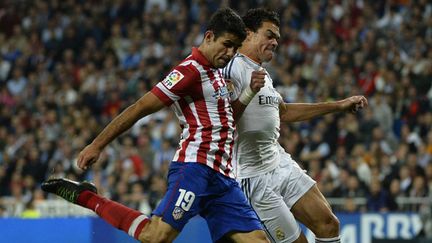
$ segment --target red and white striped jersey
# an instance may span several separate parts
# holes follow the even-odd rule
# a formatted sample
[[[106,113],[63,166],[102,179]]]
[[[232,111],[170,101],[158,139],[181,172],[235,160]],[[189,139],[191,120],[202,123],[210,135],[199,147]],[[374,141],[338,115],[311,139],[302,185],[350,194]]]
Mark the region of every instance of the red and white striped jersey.
[[[227,85],[220,70],[213,67],[197,48],[192,48],[192,54],[185,59],[168,74],[164,80],[160,82],[153,88],[151,92],[167,105],[171,107],[179,120],[182,131],[181,139],[177,150],[172,161],[183,162],[196,162],[204,164],[229,177],[234,178],[234,174],[232,170],[231,158],[234,140],[233,136],[235,128],[233,114],[230,102],[230,97],[228,93]]]

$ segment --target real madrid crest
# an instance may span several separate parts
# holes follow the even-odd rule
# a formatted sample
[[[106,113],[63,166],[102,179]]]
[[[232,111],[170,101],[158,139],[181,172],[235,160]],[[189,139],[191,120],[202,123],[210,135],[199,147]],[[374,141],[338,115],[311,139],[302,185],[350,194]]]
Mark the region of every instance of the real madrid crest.
[[[277,228],[276,231],[276,237],[278,240],[282,240],[285,239],[285,233],[283,232],[281,228]]]

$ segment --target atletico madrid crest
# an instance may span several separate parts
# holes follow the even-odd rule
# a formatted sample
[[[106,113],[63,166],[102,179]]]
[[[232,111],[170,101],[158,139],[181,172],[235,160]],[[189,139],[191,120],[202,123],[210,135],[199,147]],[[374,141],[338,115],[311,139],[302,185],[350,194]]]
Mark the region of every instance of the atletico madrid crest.
[[[172,214],[173,218],[176,220],[178,220],[182,218],[184,214],[185,211],[181,208],[177,206],[176,206],[173,211]]]

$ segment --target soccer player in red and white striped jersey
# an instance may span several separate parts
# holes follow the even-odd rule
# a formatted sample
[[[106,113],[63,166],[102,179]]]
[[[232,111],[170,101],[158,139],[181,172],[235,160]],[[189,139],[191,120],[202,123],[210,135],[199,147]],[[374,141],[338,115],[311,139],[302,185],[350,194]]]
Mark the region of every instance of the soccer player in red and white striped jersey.
[[[172,106],[179,120],[183,130],[179,147],[172,161],[183,162],[197,162],[206,165],[227,176],[233,178],[231,160],[231,156],[233,144],[234,120],[226,83],[221,74],[220,70],[214,68],[198,48],[192,48],[192,54],[188,57],[169,74],[165,80],[159,83],[153,88],[152,93],[158,97],[166,106]],[[222,56],[223,63],[227,63],[230,59],[226,56]]]
[[[170,165],[168,176],[168,188],[164,197],[150,218],[136,211],[97,195],[95,187],[88,183],[79,183],[63,179],[51,179],[41,185],[44,190],[59,195],[67,200],[92,210],[112,225],[124,231],[142,242],[172,242],[190,218],[200,214],[207,221],[213,241],[226,240],[234,242],[268,242],[260,222],[235,179],[232,170],[231,160],[234,138],[234,119],[240,116],[248,103],[264,84],[264,75],[259,76],[239,99],[232,102],[228,93],[227,85],[220,71],[230,61],[246,36],[245,27],[240,17],[230,9],[223,9],[216,12],[211,19],[200,47],[192,49],[192,54],[177,66],[159,83],[149,92],[115,118],[78,156],[78,166],[83,169],[88,169],[90,165],[96,162],[104,147],[134,124],[138,120],[167,106],[171,107],[177,116],[183,130],[179,147]]]

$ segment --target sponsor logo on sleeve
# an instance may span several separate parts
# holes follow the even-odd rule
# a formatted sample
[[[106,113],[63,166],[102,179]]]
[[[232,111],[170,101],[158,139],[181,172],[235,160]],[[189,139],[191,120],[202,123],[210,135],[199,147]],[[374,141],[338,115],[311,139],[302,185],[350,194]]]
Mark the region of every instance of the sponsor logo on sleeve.
[[[183,79],[184,75],[180,72],[177,70],[173,70],[162,82],[166,88],[170,89],[176,85],[179,81]]]

